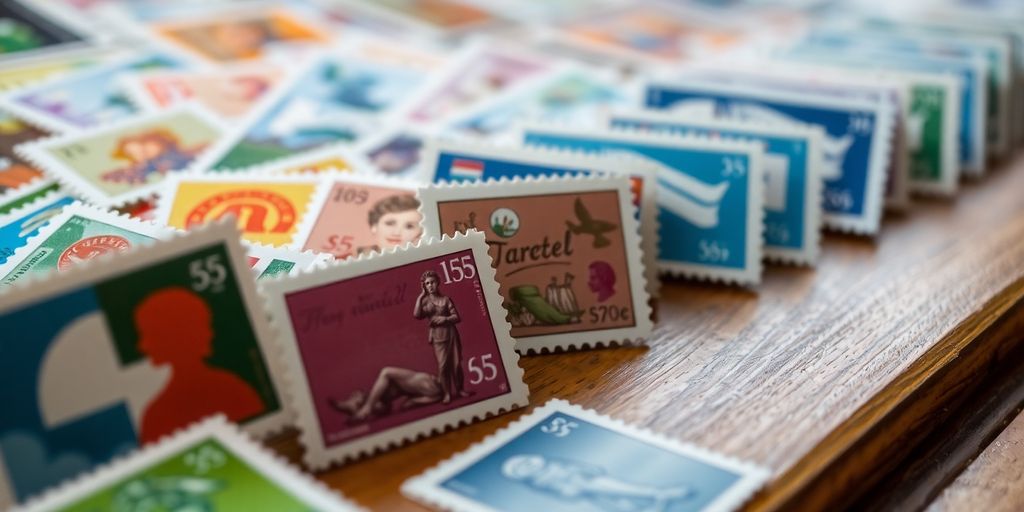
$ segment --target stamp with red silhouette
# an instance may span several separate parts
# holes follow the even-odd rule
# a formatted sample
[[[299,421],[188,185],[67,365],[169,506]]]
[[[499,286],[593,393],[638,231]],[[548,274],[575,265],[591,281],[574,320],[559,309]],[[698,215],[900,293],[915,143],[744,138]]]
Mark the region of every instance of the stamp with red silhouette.
[[[103,256],[27,286],[18,283],[0,295],[0,383],[0,401],[6,405],[0,420],[0,507],[4,500],[17,502],[140,446],[154,442],[214,413],[221,413],[253,435],[262,436],[283,428],[289,422],[280,387],[280,358],[274,355],[267,316],[256,294],[255,279],[233,222],[224,221],[121,253]]]
[[[299,228],[292,245],[296,249],[313,251],[330,254],[337,259],[344,259],[366,253],[384,251],[418,241],[422,233],[421,219],[415,184],[407,182],[367,176],[339,175],[319,190],[303,223]]]
[[[369,454],[527,404],[528,393],[513,345],[484,237],[476,232],[372,255],[288,279],[269,282],[263,288],[282,343],[291,399],[309,467],[318,469]]]
[[[430,237],[476,229],[485,233],[518,351],[522,353],[636,342],[648,336],[652,329],[638,227],[628,178],[591,176],[482,182],[420,189],[425,231]]]

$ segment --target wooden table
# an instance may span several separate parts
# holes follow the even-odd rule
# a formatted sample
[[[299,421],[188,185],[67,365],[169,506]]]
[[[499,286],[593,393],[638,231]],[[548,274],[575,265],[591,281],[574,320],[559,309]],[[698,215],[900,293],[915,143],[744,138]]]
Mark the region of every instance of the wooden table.
[[[763,284],[751,290],[677,280],[666,282],[657,309],[658,323],[647,348],[620,348],[524,357],[522,361],[534,406],[556,396],[685,441],[764,465],[774,473],[770,483],[747,507],[751,509],[832,509],[853,504],[903,466],[917,444],[945,419],[965,410],[993,367],[1018,358],[1012,350],[1022,344],[1024,320],[1024,156],[1020,155],[981,181],[965,184],[956,200],[920,200],[907,215],[888,217],[877,240],[828,233],[817,269],[768,265]],[[373,510],[422,510],[399,494],[400,483],[478,441],[519,416],[519,410],[317,475],[322,481]],[[275,440],[271,445],[295,460],[299,451],[293,437]],[[949,469],[948,482],[962,468]]]

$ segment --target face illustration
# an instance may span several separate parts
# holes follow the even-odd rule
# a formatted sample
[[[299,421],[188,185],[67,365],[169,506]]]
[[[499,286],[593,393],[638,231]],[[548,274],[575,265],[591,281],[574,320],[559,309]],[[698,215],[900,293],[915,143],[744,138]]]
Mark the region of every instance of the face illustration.
[[[408,242],[414,242],[419,238],[422,230],[420,223],[420,213],[416,210],[406,210],[408,211],[385,213],[371,229],[377,239],[377,245],[382,249],[403,245]]]
[[[216,26],[212,31],[214,40],[231,54],[237,56],[246,56],[259,51],[263,44],[268,38],[265,30],[260,24],[249,22],[241,23],[227,23]]]
[[[142,162],[151,160],[161,155],[165,149],[164,145],[158,141],[150,139],[146,140],[145,139],[128,143],[124,147],[124,153],[130,157],[133,162]]]
[[[157,292],[145,299],[135,311],[135,323],[139,336],[138,349],[149,358],[152,365],[157,366],[176,363],[199,362],[210,355],[213,334],[208,306],[196,295],[181,289],[170,289]]]
[[[425,290],[429,293],[432,294],[436,293],[438,288],[438,283],[437,279],[432,276],[428,276],[423,282]]]

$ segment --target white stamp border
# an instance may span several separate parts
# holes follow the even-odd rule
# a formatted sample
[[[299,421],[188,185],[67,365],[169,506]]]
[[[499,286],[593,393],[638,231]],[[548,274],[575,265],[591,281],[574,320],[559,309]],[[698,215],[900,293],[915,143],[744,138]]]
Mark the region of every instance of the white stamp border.
[[[306,244],[318,222],[332,190],[336,184],[340,183],[406,190],[415,195],[419,184],[412,180],[395,177],[349,173],[334,172],[330,174],[322,174],[321,186],[314,192],[309,204],[309,208],[299,224],[288,247],[296,251],[303,251],[302,247]],[[335,260],[332,254],[311,249],[305,250],[328,256],[330,262]],[[426,235],[421,233],[421,240]]]
[[[486,159],[510,160],[540,167],[557,166],[568,169],[587,170],[587,174],[605,174],[631,177],[637,175],[643,178],[644,182],[641,199],[640,222],[641,243],[646,289],[652,298],[660,297],[661,284],[658,272],[658,257],[659,229],[657,197],[657,175],[658,167],[649,160],[626,154],[581,154],[556,148],[529,146],[498,146],[482,142],[427,138],[424,144],[415,178],[426,186],[435,185],[438,157],[443,153],[454,153],[480,156]]]
[[[3,214],[0,214],[0,228],[8,226],[11,222],[23,217],[26,213],[39,208],[47,204],[52,204],[64,199],[71,198],[74,202],[73,198],[60,189],[56,189],[48,192]]]
[[[54,180],[44,176],[40,176],[13,188],[9,188],[0,194],[0,208],[4,206],[24,198],[50,186],[58,183]]]
[[[405,481],[400,490],[406,497],[435,508],[460,512],[499,512],[494,509],[440,487],[441,482],[474,465],[556,413],[566,414],[622,435],[669,452],[723,468],[742,477],[701,511],[706,512],[726,512],[737,509],[767,482],[772,473],[768,470],[750,463],[677,440],[645,428],[638,427],[560,399],[552,399],[463,451],[452,456],[417,476]]]
[[[49,153],[51,147],[73,143],[80,139],[94,139],[98,136],[135,127],[157,124],[160,120],[185,116],[190,116],[206,125],[212,130],[220,134],[224,134],[224,127],[221,121],[198,105],[190,103],[182,106],[158,112],[132,116],[91,131],[69,133],[36,140],[16,146],[14,151],[24,159],[55,178],[75,195],[100,206],[115,207],[145,198],[156,192],[167,179],[173,176],[192,172],[202,156],[210,150],[209,146],[205,149],[183,169],[177,169],[169,172],[159,181],[139,186],[129,191],[115,195],[108,195],[79,174],[76,170],[67,166]]]
[[[796,139],[803,139],[807,141],[806,170],[804,191],[805,201],[801,208],[804,225],[804,234],[800,250],[773,246],[765,242],[763,251],[766,259],[775,262],[811,266],[816,264],[821,250],[822,210],[822,195],[824,184],[821,174],[822,158],[821,152],[823,131],[819,126],[803,125],[765,124],[713,118],[684,117],[660,110],[613,110],[606,118],[606,126],[611,127],[612,119],[625,119],[675,124],[707,129],[731,130],[742,135],[719,135],[722,139],[758,142],[757,136],[773,136]]]
[[[658,264],[661,273],[675,276],[747,286],[760,284],[763,272],[764,224],[764,209],[763,150],[760,144],[745,141],[716,139],[700,136],[601,128],[582,128],[541,123],[524,123],[518,127],[516,141],[525,142],[527,133],[542,133],[598,140],[624,141],[637,144],[687,150],[741,154],[747,157],[750,163],[746,188],[748,212],[744,222],[746,226],[746,234],[744,238],[745,258],[743,268],[727,268],[711,265],[665,260],[659,251]],[[654,160],[658,168],[658,174],[682,172]],[[570,154],[575,155],[596,154],[588,150],[564,150]],[[546,148],[551,146],[541,144],[529,144],[528,147]]]
[[[281,431],[293,423],[288,404],[286,379],[278,348],[274,342],[270,321],[267,317],[250,268],[243,264],[246,253],[240,242],[240,234],[232,218],[206,224],[187,233],[175,232],[167,240],[144,246],[136,246],[122,253],[104,255],[81,263],[64,273],[50,272],[40,278],[31,280],[32,286],[26,286],[29,279],[0,290],[0,313],[21,308],[81,287],[93,286],[104,280],[151,266],[187,253],[222,244],[229,256],[229,263],[239,284],[239,295],[247,312],[266,364],[267,373],[274,385],[279,404],[279,410],[240,428],[254,437],[265,438]],[[0,496],[12,496],[4,461],[0,457]]]
[[[257,242],[252,242],[243,240],[242,244],[248,256],[254,256],[261,259],[269,258],[296,264],[286,275],[294,276],[306,271],[310,271],[325,265],[329,262],[327,255],[310,251],[299,251],[284,247],[273,246]],[[255,266],[251,267],[258,282],[263,270]]]
[[[59,509],[86,498],[132,475],[169,460],[192,445],[212,440],[226,447],[231,455],[245,463],[251,471],[271,481],[276,486],[311,506],[319,507],[324,510],[358,511],[363,509],[315,479],[304,474],[286,460],[257,442],[219,413],[180,429],[157,442],[110,461],[54,487],[27,501],[22,506],[13,510],[20,512],[40,512]]]
[[[384,451],[467,424],[527,405],[529,393],[510,332],[483,233],[474,232],[440,239],[427,239],[382,253],[364,255],[352,260],[331,264],[314,272],[307,272],[293,278],[270,280],[262,287],[284,357],[282,361],[287,370],[286,380],[290,397],[288,401],[300,432],[299,441],[304,448],[304,462],[314,470],[320,470]],[[400,425],[330,447],[326,447],[310,391],[306,384],[308,380],[284,297],[287,294],[386,270],[464,250],[472,250],[476,262],[496,342],[509,383],[509,391],[504,394]]]
[[[616,191],[619,199],[619,217],[627,263],[634,322],[634,326],[537,335],[526,338],[515,338],[515,349],[522,354],[536,354],[555,351],[617,345],[632,345],[648,338],[653,330],[652,313],[646,279],[640,227],[635,215],[629,178],[623,175],[604,176],[600,175],[558,177],[551,176],[480,181],[419,188],[420,208],[425,234],[433,238],[442,236],[437,206],[442,202],[502,198],[519,198],[560,194]]]
[[[643,82],[645,98],[651,87],[686,89],[711,94],[731,94],[743,97],[783,102],[804,106],[845,110],[859,109],[874,112],[877,120],[872,135],[864,195],[864,212],[860,215],[843,214],[823,212],[823,218],[826,226],[840,231],[861,235],[877,235],[880,229],[884,187],[895,128],[895,113],[888,101],[875,101],[859,98],[839,98],[822,94],[812,94],[805,92],[793,92],[775,88],[746,84],[741,85],[710,82],[688,77],[684,80],[649,79]],[[801,120],[798,124],[813,124]]]
[[[301,173],[290,175],[270,175],[258,172],[248,172],[244,173],[214,173],[210,174],[186,173],[169,177],[161,182],[157,190],[158,196],[153,213],[153,221],[177,229],[183,229],[171,225],[169,221],[179,189],[179,185],[183,182],[196,183],[258,183],[262,184],[273,183],[307,184],[313,186],[313,190],[306,202],[303,217],[309,214],[312,203],[312,199],[316,197],[319,188],[324,186],[326,178],[333,175],[328,172],[315,174]],[[296,226],[300,226],[303,219],[296,219]]]

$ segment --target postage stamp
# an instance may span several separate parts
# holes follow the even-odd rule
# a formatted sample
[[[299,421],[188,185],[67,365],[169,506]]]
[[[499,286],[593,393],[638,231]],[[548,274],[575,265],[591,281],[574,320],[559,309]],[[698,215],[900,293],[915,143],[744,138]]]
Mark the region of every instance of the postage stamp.
[[[486,9],[484,4],[453,0],[383,0],[372,2],[356,2],[352,0],[340,0],[344,4],[353,5],[369,13],[399,24],[406,29],[433,36],[450,36],[483,26],[497,23],[502,20],[492,12]]]
[[[888,101],[878,101],[857,97],[843,97],[806,90],[791,92],[780,88],[694,80],[669,82],[655,81],[646,84],[643,103],[649,108],[667,109],[699,104],[707,107],[719,117],[782,124],[809,124],[821,126],[825,131],[823,177],[825,181],[824,198],[824,222],[831,228],[861,234],[874,235],[879,231],[885,175],[889,166],[891,142],[896,114]]]
[[[430,136],[425,131],[403,127],[382,130],[375,134],[366,137],[356,144],[354,150],[356,154],[365,158],[373,174],[395,177],[410,177],[416,174],[424,141]]]
[[[73,198],[58,190],[51,190],[29,202],[22,205],[4,214],[0,214],[0,265],[4,264],[14,253],[17,249],[25,245],[29,239],[37,234],[40,228],[61,212],[63,207],[75,202]]]
[[[237,129],[225,135],[202,161],[202,167],[222,171],[234,171],[258,167],[283,158],[337,143],[354,141],[377,126],[381,117],[392,107],[409,95],[427,77],[418,70],[382,62],[363,60],[339,50],[312,58],[265,98]]]
[[[767,482],[770,473],[761,467],[657,434],[558,399],[552,400],[463,452],[403,484],[403,494],[426,505],[456,512],[487,512],[521,510],[553,510],[583,512],[603,512],[609,510],[680,512],[684,511],[723,512],[736,510]]]
[[[293,47],[325,46],[331,43],[331,35],[289,8],[280,7],[257,9],[238,9],[227,12],[218,12],[203,17],[190,16],[177,20],[157,22],[149,25],[150,31],[164,41],[208,61],[224,63],[262,59],[277,50]]]
[[[634,343],[645,339],[652,330],[640,240],[630,180],[624,176],[584,176],[470,183],[419,189],[426,234],[432,238],[477,229],[485,234],[518,352],[529,353]],[[586,279],[585,287],[574,281]]]
[[[321,187],[311,202],[309,211],[296,233],[291,246],[299,250],[326,253],[337,259],[345,259],[367,253],[384,251],[418,241],[423,231],[421,223],[420,203],[416,195],[416,185],[409,182],[372,177],[348,176],[337,176],[328,181],[328,186]]]
[[[116,206],[152,195],[166,177],[186,171],[194,165],[197,158],[215,142],[222,132],[221,124],[212,115],[192,105],[157,113],[136,116],[85,132],[67,134],[17,146],[16,151],[21,157],[53,175],[73,193],[101,206]]]
[[[40,198],[49,193],[59,189],[59,185],[52,180],[46,178],[36,177],[25,183],[12,188],[8,188],[4,190],[0,190],[0,216],[6,215],[14,210],[19,208]]]
[[[162,188],[154,218],[159,222],[175,228],[187,230],[209,221],[232,215],[236,218],[243,237],[249,241],[275,246],[289,245],[302,219],[310,209],[310,203],[322,181],[318,177],[306,176],[271,176],[240,174],[236,175],[200,175],[180,176],[168,180]]]
[[[633,204],[637,211],[641,232],[641,247],[643,252],[644,274],[649,295],[659,297],[660,289],[657,261],[658,255],[657,173],[659,166],[647,159],[630,157],[624,154],[606,155],[571,153],[533,148],[516,148],[492,146],[462,141],[450,142],[431,140],[423,152],[418,181],[424,183],[458,182],[520,177],[567,176],[582,174],[603,174],[629,177]]]
[[[589,130],[529,124],[524,126],[521,140],[527,145],[602,154],[631,154],[657,163],[659,237],[658,261],[661,271],[675,275],[747,285],[760,283],[764,240],[764,184],[763,169],[764,151],[760,144],[748,141],[725,140],[675,134],[604,129]]]
[[[370,172],[371,166],[367,160],[347,143],[338,143],[277,160],[273,163],[260,167],[260,172],[272,175],[314,174],[329,172],[365,174]]]
[[[280,275],[295,275],[304,270],[308,270],[315,266],[326,263],[331,259],[328,255],[314,253],[310,251],[297,251],[278,247],[274,247],[256,243],[247,242],[243,244],[247,251],[247,261],[257,276],[257,280]]]
[[[50,136],[50,133],[39,129],[12,116],[0,113],[0,193],[17,188],[41,177],[43,172],[15,154],[14,147],[20,144]]]
[[[820,248],[822,178],[821,179],[823,131],[817,127],[789,125],[763,125],[754,123],[676,115],[649,111],[616,111],[609,118],[609,127],[642,131],[649,130],[727,139],[756,141],[764,146],[765,153],[763,163],[765,182],[765,241],[764,254],[770,260],[807,265],[813,265],[817,259]]]
[[[0,60],[6,61],[31,57],[61,49],[67,49],[86,45],[90,38],[80,31],[25,5],[17,0],[9,0],[0,5],[0,17],[4,25],[3,35],[0,41]]]
[[[147,51],[101,65],[62,75],[19,89],[0,98],[0,109],[10,113],[19,118],[49,131],[60,133],[74,132],[120,120],[136,113],[136,109],[121,92],[117,79],[122,74],[150,69],[179,68],[185,65],[184,61],[169,54],[155,51]]]
[[[22,59],[11,61],[4,61],[4,67],[0,71],[0,93],[7,93],[15,90],[60,74],[98,65],[123,55],[114,49],[103,47],[85,47],[75,50],[64,50],[35,58]]]
[[[284,70],[268,65],[231,66],[221,69],[196,71],[186,70],[152,71],[120,76],[119,83],[128,99],[145,111],[161,110],[190,101],[196,101],[214,113],[228,119],[238,119],[248,114],[269,91],[284,78]]]
[[[362,509],[303,473],[256,442],[219,415],[177,432],[172,436],[114,461],[26,503],[18,512],[39,512],[57,510],[140,510],[159,504],[172,510],[313,510],[355,512]]]
[[[40,277],[52,271],[66,272],[78,264],[107,254],[127,251],[133,247],[152,244],[157,240],[169,238],[173,234],[172,230],[77,202],[59,207],[59,211],[47,211],[34,225],[35,235],[25,238],[0,267],[0,291],[19,281]]]
[[[0,296],[0,328],[6,335],[0,338],[0,390],[5,409],[0,419],[0,503],[19,502],[68,478],[83,473],[142,444],[150,444],[196,421],[220,411],[253,435],[262,436],[284,427],[291,419],[284,409],[279,387],[279,359],[272,344],[267,316],[256,294],[255,284],[235,227],[222,222],[114,257],[102,258],[28,286],[16,286]]]
[[[528,404],[528,393],[513,345],[484,236],[478,232],[406,246],[395,251],[361,258],[284,280],[268,281],[263,288],[282,343],[292,401],[308,466],[315,470],[380,451],[466,423]]]

